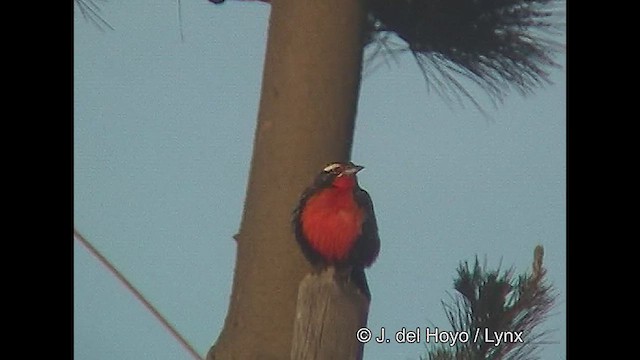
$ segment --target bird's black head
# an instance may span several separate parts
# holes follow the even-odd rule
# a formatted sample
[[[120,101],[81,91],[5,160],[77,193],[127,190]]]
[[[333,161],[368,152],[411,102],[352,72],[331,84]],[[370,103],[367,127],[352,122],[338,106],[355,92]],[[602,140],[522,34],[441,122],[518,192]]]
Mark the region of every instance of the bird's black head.
[[[327,187],[332,186],[340,188],[351,188],[357,184],[356,174],[365,167],[357,165],[352,162],[334,162],[324,167],[320,174],[316,177],[315,184],[316,187]]]

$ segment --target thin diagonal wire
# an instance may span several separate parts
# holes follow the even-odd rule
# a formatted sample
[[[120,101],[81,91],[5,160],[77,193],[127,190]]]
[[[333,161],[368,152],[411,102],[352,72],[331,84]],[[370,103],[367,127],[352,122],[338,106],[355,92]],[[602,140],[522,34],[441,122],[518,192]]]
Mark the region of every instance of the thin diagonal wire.
[[[74,228],[74,239],[78,240],[81,244],[85,246],[89,252],[93,255],[110,271],[111,271],[136,298],[143,303],[143,304],[156,318],[178,341],[192,356],[196,360],[204,360],[189,343],[165,318],[142,294],[138,289],[127,280],[125,276],[121,273],[87,240]]]

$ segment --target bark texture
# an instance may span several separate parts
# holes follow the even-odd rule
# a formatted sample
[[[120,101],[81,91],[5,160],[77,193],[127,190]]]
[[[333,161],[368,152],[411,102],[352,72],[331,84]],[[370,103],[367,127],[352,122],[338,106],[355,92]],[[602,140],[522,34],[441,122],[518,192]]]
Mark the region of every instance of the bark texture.
[[[206,358],[210,360],[243,359],[286,359],[290,357],[299,281],[311,270],[294,239],[290,220],[298,198],[317,172],[328,162],[349,160],[350,156],[360,80],[365,11],[361,0],[273,0],[270,19],[261,97],[244,212],[237,240],[236,264],[230,304],[223,330]]]
[[[363,294],[351,283],[346,283],[335,278],[333,268],[319,274],[308,274],[300,284],[291,353],[291,360],[319,360],[330,359],[351,360],[362,359],[363,353],[363,344],[356,339],[357,330],[366,326],[369,306],[369,299]]]

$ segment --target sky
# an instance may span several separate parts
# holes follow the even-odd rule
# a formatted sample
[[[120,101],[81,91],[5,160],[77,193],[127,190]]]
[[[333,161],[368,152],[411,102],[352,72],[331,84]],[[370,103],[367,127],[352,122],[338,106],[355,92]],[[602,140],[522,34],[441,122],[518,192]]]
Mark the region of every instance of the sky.
[[[204,356],[221,331],[229,301],[235,256],[234,234],[238,231],[243,207],[258,107],[270,6],[260,2],[228,2],[218,7],[206,1],[181,1],[179,13],[177,1],[136,0],[128,2],[96,1],[113,30],[102,31],[74,11],[74,226],[120,270]],[[445,102],[428,89],[414,60],[406,54],[390,59],[367,64],[360,92],[352,160],[367,167],[359,175],[360,185],[370,193],[374,201],[382,244],[380,256],[367,273],[372,294],[368,325],[374,332],[385,326],[387,332],[426,326],[450,328],[440,302],[453,294],[453,280],[460,261],[472,261],[476,255],[490,267],[530,272],[535,245],[545,246],[545,265],[559,298],[541,329],[549,331],[551,343],[542,346],[541,359],[566,359],[566,76],[563,68],[551,70],[550,84],[524,98],[514,91],[496,108],[479,95],[490,120],[474,108]],[[74,243],[74,358],[79,359],[190,359],[189,355],[128,290],[78,242]],[[365,346],[365,360],[418,359],[425,351],[425,344],[370,343]],[[564,66],[564,54],[555,59]]]

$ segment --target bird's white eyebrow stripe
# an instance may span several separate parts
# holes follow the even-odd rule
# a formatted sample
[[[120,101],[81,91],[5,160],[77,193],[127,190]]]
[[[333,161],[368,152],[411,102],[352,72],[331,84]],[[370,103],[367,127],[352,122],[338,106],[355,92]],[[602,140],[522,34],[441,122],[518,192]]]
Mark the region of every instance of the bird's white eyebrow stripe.
[[[341,166],[342,165],[338,163],[334,163],[329,165],[322,170],[325,172],[330,172],[335,169]]]

